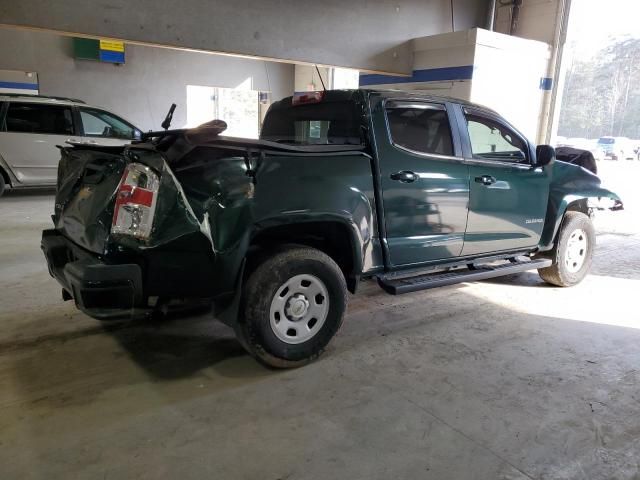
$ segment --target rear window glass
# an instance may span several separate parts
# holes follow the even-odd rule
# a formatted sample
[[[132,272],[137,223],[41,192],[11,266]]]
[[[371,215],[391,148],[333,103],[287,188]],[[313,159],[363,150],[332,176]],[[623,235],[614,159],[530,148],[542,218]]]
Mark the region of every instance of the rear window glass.
[[[613,138],[608,138],[604,137],[606,138],[600,138],[598,141],[599,144],[604,144],[606,145],[615,143],[615,139]]]
[[[289,144],[313,145],[320,144],[333,144],[358,145],[362,143],[360,123],[361,117],[357,110],[354,102],[323,102],[319,103],[299,105],[271,110],[266,116],[260,138],[266,140]]]
[[[72,114],[71,108],[62,106],[42,104],[10,103],[7,112],[5,122],[5,131],[12,132],[48,134],[70,135],[74,134]]]

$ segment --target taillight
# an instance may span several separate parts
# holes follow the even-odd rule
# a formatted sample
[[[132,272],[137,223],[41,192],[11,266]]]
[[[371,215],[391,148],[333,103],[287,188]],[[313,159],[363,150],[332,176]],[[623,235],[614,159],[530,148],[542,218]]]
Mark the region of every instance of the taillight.
[[[159,183],[159,176],[145,165],[137,163],[131,163],[126,168],[116,194],[116,199],[111,230],[112,234],[128,235],[145,240],[150,237],[152,229]]]
[[[311,92],[298,92],[294,93],[292,100],[292,105],[308,104],[315,103],[319,103],[323,100],[324,96],[324,91],[313,91]]]

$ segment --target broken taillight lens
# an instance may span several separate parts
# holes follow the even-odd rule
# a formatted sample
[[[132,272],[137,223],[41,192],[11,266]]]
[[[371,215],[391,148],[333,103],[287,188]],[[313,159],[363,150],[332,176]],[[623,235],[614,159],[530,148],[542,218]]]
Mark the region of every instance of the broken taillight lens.
[[[144,164],[132,163],[127,166],[117,191],[111,230],[111,234],[129,235],[144,240],[150,237],[152,229],[159,183],[159,178],[157,174]]]

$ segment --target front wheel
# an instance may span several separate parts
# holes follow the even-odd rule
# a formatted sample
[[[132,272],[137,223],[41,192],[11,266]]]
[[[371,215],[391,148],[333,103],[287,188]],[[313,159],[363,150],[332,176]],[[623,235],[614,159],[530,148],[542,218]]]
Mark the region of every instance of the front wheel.
[[[270,366],[280,368],[296,367],[309,363],[318,357],[341,326],[346,307],[347,293],[344,275],[336,263],[327,255],[313,248],[293,247],[273,254],[251,273],[243,291],[240,315],[235,330],[241,344],[257,359]]]
[[[595,231],[590,218],[581,212],[570,211],[565,214],[556,245],[552,251],[554,263],[549,267],[538,269],[539,274],[543,280],[553,285],[564,287],[572,286],[582,281],[590,269],[595,245]]]

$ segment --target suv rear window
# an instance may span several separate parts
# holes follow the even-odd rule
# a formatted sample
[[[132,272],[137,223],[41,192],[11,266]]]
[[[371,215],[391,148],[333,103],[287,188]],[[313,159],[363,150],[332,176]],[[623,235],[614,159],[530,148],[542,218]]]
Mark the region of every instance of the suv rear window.
[[[96,109],[82,107],[79,109],[84,131],[84,136],[125,139],[135,139],[135,128],[123,120],[112,114]]]
[[[360,123],[361,116],[356,112],[356,106],[354,102],[319,102],[321,103],[297,105],[270,110],[265,119],[260,139],[290,144],[312,145],[323,144],[359,145],[362,143]]]
[[[56,105],[19,103],[10,103],[6,115],[4,128],[8,132],[32,133],[45,134],[74,135],[72,111],[70,107]]]

